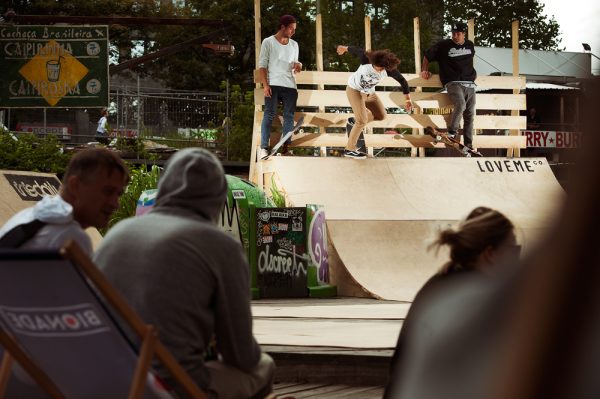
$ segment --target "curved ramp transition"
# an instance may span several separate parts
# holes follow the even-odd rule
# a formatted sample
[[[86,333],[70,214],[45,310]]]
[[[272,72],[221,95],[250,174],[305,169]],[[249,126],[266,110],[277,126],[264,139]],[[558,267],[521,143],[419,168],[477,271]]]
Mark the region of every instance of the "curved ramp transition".
[[[292,206],[302,206],[309,203],[324,205],[327,219],[331,279],[341,295],[368,296],[391,300],[411,301],[420,287],[447,259],[447,252],[428,251],[428,247],[440,229],[455,225],[477,206],[487,206],[501,211],[516,224],[518,240],[525,248],[530,247],[553,220],[558,207],[566,196],[544,158],[387,158],[360,160],[339,158],[275,157],[261,166],[265,182],[269,182],[268,173],[274,173],[279,187],[283,188]]]

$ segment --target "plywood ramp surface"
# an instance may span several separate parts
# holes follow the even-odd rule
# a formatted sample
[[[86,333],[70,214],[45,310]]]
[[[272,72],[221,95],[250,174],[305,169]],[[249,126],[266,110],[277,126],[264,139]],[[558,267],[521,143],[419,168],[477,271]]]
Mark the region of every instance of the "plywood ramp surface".
[[[365,320],[374,319],[378,320],[387,319],[404,319],[410,306],[409,303],[378,301],[362,299],[344,298],[343,302],[339,300],[331,303],[326,303],[322,300],[316,301],[312,299],[302,301],[301,300],[296,303],[290,300],[281,300],[272,303],[260,301],[253,301],[252,306],[252,313],[254,318],[283,318],[290,319],[301,318],[324,319],[358,319]],[[355,302],[357,301],[371,301],[369,302]]]
[[[54,174],[5,170],[0,170],[0,226],[4,224],[8,219],[21,210],[32,206],[45,195],[48,195],[57,193],[60,182]],[[11,176],[22,176],[24,180],[12,179]],[[44,184],[51,181],[53,188]]]
[[[359,322],[352,320],[329,319],[325,320],[319,319],[305,319],[253,318],[253,333],[260,345],[305,346],[317,347],[315,346],[363,349],[391,349],[395,347],[402,324],[402,320],[370,320],[366,322]]]
[[[275,173],[292,206],[302,206],[309,203],[325,205],[331,254],[335,253],[330,262],[332,269],[341,268],[348,272],[351,282],[340,281],[342,295],[346,284],[356,284],[366,293],[376,298],[411,301],[420,287],[447,259],[447,252],[428,251],[428,247],[441,229],[454,226],[476,206],[486,206],[503,212],[516,224],[518,240],[527,248],[549,227],[565,195],[545,159],[461,158],[395,158],[356,160],[341,158],[276,157],[264,164],[264,171]],[[332,277],[338,275],[340,270],[332,270]]]

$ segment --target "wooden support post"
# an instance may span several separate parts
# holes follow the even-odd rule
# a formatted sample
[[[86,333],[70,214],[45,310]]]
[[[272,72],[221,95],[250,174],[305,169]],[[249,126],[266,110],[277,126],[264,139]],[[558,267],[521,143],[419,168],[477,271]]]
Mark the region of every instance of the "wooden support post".
[[[260,0],[254,0],[255,30],[255,68],[259,67],[258,66],[260,50],[262,40],[261,39],[261,5]],[[258,83],[256,83],[256,87],[260,87]]]
[[[371,17],[367,16],[364,18],[365,36],[365,50],[367,51],[371,50],[371,44],[372,46],[371,39],[371,31],[370,18]]]
[[[11,373],[10,363],[14,362],[10,358],[16,360],[21,366],[44,391],[53,399],[67,399],[65,397],[54,383],[48,376],[36,363],[31,360],[27,354],[12,337],[4,330],[0,327],[0,343],[5,350],[4,356],[11,354],[9,358],[4,358],[2,366],[2,375],[0,379],[4,380],[10,377]]]
[[[260,143],[260,128],[257,129],[257,112],[261,111],[261,105],[255,105],[254,119],[252,135],[249,173],[248,180],[257,183],[256,170],[256,164],[261,161],[257,159]],[[255,68],[258,69],[261,41],[261,5],[260,0],[254,0],[255,30]],[[256,88],[260,87],[260,83],[255,83]]]
[[[467,23],[467,39],[474,43],[475,43],[475,33],[474,26],[475,28],[475,23],[474,19],[469,19]],[[473,128],[473,134],[477,134],[477,130]],[[477,150],[477,147],[473,149]]]
[[[413,18],[414,38],[414,46],[415,68],[415,73],[419,76],[421,72],[421,61],[420,38],[420,32],[419,17]],[[418,155],[420,158],[425,156],[425,148],[411,148],[411,156],[414,157]],[[413,135],[423,135],[423,128],[412,129]],[[414,114],[422,114],[421,108],[412,110]],[[416,87],[414,92],[422,92],[422,87]]]
[[[561,93],[560,98],[560,122],[561,126],[560,130],[562,131],[565,130],[563,124],[564,126],[565,120],[565,104],[564,97]]]
[[[0,362],[0,398],[4,398],[7,386],[12,373],[12,369],[13,359],[9,352],[5,351],[2,358]]]
[[[474,43],[475,43],[474,20],[475,19],[469,19],[467,25],[468,25],[468,29],[467,38]]]
[[[365,38],[365,50],[368,51],[372,49],[371,36],[371,29],[370,18],[371,17],[367,16],[364,18]],[[366,134],[372,134],[372,128],[368,127],[364,127],[363,133]],[[368,158],[369,157],[373,157],[373,147],[367,147]]]
[[[323,51],[322,28],[322,16],[318,10],[316,18],[316,65],[318,71],[323,71]],[[319,155],[323,157],[327,156],[327,147],[320,147]],[[326,133],[325,128],[321,126],[319,129],[319,133]],[[319,106],[319,112],[325,112],[325,106]],[[324,90],[324,85],[319,83],[318,88],[320,90]]]
[[[519,20],[512,21],[512,61],[513,71],[512,75],[515,77],[519,76]],[[507,151],[507,155],[515,157],[520,157],[520,149],[516,148]],[[518,130],[511,130],[510,133],[512,135],[519,135],[522,133]],[[519,116],[519,111],[517,110],[511,110],[511,116]],[[514,89],[512,94],[519,94],[520,90]]]
[[[580,121],[580,108],[579,97],[575,97],[575,115],[574,124],[576,131],[580,131],[581,130]]]
[[[138,399],[142,397],[146,384],[148,372],[153,359],[157,341],[156,332],[153,326],[147,326],[146,333],[143,339],[141,348],[129,394],[128,399]]]

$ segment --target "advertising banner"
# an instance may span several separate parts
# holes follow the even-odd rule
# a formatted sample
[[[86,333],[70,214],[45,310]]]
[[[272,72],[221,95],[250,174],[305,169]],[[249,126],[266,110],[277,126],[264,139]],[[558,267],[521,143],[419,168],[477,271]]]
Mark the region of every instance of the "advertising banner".
[[[527,138],[527,148],[578,148],[581,144],[581,132],[548,131],[523,131]]]
[[[43,107],[99,107],[108,105],[109,88],[108,81],[108,26],[49,26],[3,25],[0,29],[0,63],[2,71],[0,79],[0,107],[15,108],[28,107],[32,108]]]

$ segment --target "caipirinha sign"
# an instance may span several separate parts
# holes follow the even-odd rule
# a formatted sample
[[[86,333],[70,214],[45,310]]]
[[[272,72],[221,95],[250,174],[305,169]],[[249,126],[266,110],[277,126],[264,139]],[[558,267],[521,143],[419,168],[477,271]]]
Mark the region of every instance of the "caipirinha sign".
[[[108,80],[108,26],[0,26],[0,107],[98,107],[107,105],[109,93]]]

